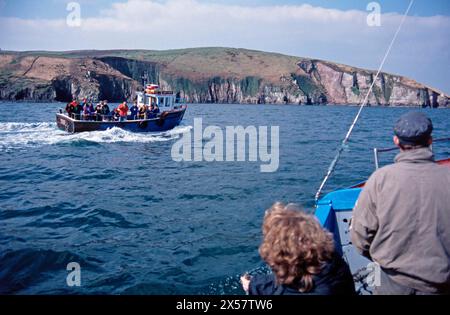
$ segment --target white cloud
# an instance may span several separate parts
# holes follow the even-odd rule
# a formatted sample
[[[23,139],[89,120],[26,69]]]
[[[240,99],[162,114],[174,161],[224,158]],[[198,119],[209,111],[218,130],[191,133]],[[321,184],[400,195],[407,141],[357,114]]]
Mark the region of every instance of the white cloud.
[[[98,17],[83,19],[81,28],[70,28],[65,25],[65,16],[58,20],[29,20],[14,18],[0,18],[0,46],[4,49],[31,50],[110,49],[118,48],[135,49],[165,49],[206,46],[225,46],[249,48],[331,60],[362,67],[377,68],[388,45],[401,19],[401,15],[389,13],[382,16],[382,27],[370,27],[365,23],[368,12],[355,10],[345,11],[315,7],[308,5],[285,5],[256,7],[207,3],[191,0],[169,0],[165,2],[145,0],[130,0],[125,3],[115,3],[101,12]],[[418,80],[450,91],[450,85],[445,78],[449,75],[450,45],[450,18],[445,16],[409,17],[394,47],[385,69],[392,72],[410,76]]]

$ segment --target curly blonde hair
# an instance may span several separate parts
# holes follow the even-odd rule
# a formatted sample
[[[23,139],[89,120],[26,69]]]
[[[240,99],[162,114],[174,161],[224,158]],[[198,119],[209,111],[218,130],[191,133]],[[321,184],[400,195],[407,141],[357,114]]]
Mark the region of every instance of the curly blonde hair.
[[[334,252],[334,244],[332,234],[322,228],[314,216],[304,213],[298,206],[291,204],[286,205],[277,201],[271,208],[267,210],[264,218],[263,229],[263,241],[259,249],[259,252],[264,261],[270,266],[276,278],[277,283],[286,285],[297,288],[301,292],[308,292],[314,287],[313,276],[319,273],[326,262],[331,260]]]

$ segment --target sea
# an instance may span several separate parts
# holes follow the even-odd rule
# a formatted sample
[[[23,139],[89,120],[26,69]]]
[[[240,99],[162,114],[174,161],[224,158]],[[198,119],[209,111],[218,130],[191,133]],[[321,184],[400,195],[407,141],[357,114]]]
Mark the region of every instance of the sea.
[[[183,123],[171,131],[151,134],[135,134],[115,128],[107,131],[68,134],[56,128],[55,113],[65,104],[55,103],[3,103],[0,108],[0,294],[174,294],[214,295],[219,294],[243,294],[238,277],[244,273],[265,273],[269,270],[258,255],[264,211],[277,201],[297,203],[311,213],[314,207],[314,196],[349,127],[358,111],[358,107],[340,106],[323,106],[196,104],[189,105]],[[223,130],[229,126],[279,127],[279,168],[274,172],[261,172],[261,161],[174,161],[171,154],[173,145],[187,133],[193,133],[194,118],[202,118],[203,127],[216,126]],[[412,109],[404,108],[370,107],[364,109],[333,175],[325,187],[325,193],[364,181],[374,170],[373,147],[392,147],[393,124],[400,115]],[[435,138],[450,137],[450,111],[445,109],[414,109],[424,111],[433,121]],[[450,156],[449,142],[432,146],[437,158]],[[381,165],[392,163],[395,152],[380,155]],[[79,272],[79,283],[70,282],[73,270]],[[70,263],[75,263],[79,268],[72,269]]]

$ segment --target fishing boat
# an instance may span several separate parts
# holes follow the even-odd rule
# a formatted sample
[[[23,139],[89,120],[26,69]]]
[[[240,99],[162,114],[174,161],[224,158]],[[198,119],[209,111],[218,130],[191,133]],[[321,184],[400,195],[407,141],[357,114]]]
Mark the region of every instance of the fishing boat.
[[[69,114],[60,109],[56,116],[56,121],[58,128],[70,133],[74,133],[92,131],[104,131],[115,127],[134,132],[160,132],[172,129],[180,124],[188,106],[176,102],[174,91],[163,91],[156,84],[145,85],[146,89],[142,92],[136,92],[138,107],[145,106],[153,106],[157,105],[160,113],[152,115],[146,115],[142,117],[129,115],[124,119],[119,119],[110,114],[106,115],[95,114],[87,117],[82,115]]]
[[[352,211],[365,182],[363,182],[344,189],[340,189],[329,193],[317,201],[315,214],[323,227],[333,233],[337,250],[342,255],[349,265],[354,278],[356,291],[360,294],[372,294],[372,289],[370,277],[374,277],[375,268],[373,263],[359,253],[352,244],[349,231],[352,215]],[[379,161],[378,157],[379,153],[398,150],[396,146],[395,148],[380,149],[374,148],[375,169],[379,169]],[[437,163],[450,168],[450,158],[437,161]],[[450,141],[450,138],[432,140],[434,143],[439,142]]]

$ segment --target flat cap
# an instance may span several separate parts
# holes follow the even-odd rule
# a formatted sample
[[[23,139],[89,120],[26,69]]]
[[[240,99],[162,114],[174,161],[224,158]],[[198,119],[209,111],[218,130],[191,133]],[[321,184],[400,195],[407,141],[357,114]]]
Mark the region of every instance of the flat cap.
[[[412,111],[402,115],[397,121],[394,127],[394,134],[400,139],[400,143],[406,145],[425,145],[430,137],[433,129],[432,121],[427,117],[424,113],[416,111]]]

